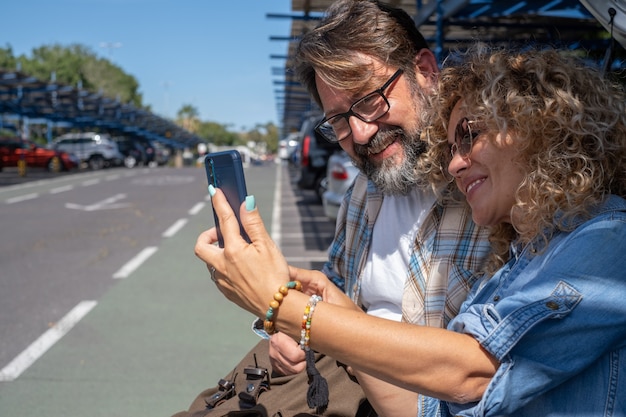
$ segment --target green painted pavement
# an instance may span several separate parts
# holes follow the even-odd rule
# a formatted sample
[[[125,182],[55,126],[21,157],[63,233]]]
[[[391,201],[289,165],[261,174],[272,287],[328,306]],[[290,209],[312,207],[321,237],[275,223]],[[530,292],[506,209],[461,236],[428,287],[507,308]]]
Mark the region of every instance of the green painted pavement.
[[[215,385],[218,379],[226,374],[259,339],[249,330],[253,317],[225,300],[210,280],[205,265],[194,256],[193,249],[197,235],[212,224],[212,213],[208,204],[201,212],[190,218],[186,226],[173,237],[162,240],[157,252],[127,278],[119,281],[98,301],[98,305],[64,337],[15,381],[0,383],[0,416],[92,417],[167,416],[185,409],[202,389]],[[249,192],[254,192],[264,220],[270,225],[275,172],[271,167],[252,167],[246,170]]]

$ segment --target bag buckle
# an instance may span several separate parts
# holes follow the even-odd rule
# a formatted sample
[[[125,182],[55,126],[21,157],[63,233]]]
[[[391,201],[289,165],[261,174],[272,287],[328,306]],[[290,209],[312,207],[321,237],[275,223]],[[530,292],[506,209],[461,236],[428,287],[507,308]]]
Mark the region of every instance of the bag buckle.
[[[259,395],[263,392],[270,389],[270,378],[268,370],[266,368],[254,367],[247,367],[243,369],[246,376],[246,384],[245,389],[241,390],[238,395],[240,400],[240,404],[241,408],[250,408],[256,405]]]
[[[209,398],[206,402],[206,408],[210,409],[214,408],[223,402],[231,398],[235,395],[235,383],[229,380],[220,379],[218,383],[218,391]]]

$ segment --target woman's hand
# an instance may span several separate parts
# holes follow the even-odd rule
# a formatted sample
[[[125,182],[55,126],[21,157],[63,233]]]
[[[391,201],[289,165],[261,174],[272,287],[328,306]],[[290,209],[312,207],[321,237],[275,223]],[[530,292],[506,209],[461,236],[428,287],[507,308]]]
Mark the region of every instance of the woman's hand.
[[[217,247],[217,232],[214,227],[200,234],[195,245],[195,254],[206,263],[209,269],[215,268],[214,277],[219,290],[232,302],[259,317],[263,317],[270,301],[278,288],[289,280],[289,270],[286,261],[266,231],[253,199],[248,198],[249,210],[243,204],[240,208],[240,216],[243,226],[251,241],[250,245],[241,237],[239,224],[223,193],[218,188],[212,198],[213,207],[218,217],[221,231],[224,241],[224,249]]]

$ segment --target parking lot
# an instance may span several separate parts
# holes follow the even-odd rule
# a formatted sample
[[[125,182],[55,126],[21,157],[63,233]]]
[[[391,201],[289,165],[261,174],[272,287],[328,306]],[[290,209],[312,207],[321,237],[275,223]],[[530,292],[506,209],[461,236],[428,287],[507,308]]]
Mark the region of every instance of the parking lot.
[[[204,265],[192,253],[197,234],[213,224],[203,168],[191,167],[177,168],[159,167],[128,170],[123,168],[44,178],[34,173],[13,182],[9,171],[1,173],[0,202],[2,208],[0,258],[0,415],[94,416],[169,415],[185,408],[200,390],[216,383],[258,339],[249,329],[253,318],[224,300],[211,283]],[[270,163],[246,168],[249,192],[255,194],[261,214],[291,264],[309,268],[320,268],[335,228],[324,215],[315,195],[296,189],[293,174],[286,165]]]

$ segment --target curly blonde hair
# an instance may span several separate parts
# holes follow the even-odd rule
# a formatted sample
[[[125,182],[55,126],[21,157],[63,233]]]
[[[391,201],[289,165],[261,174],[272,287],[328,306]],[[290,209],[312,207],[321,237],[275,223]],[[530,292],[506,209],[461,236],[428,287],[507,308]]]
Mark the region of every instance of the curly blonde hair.
[[[589,218],[589,209],[599,204],[610,194],[626,197],[626,98],[622,88],[604,77],[601,73],[570,54],[552,49],[528,49],[517,51],[492,48],[484,44],[479,44],[452,60],[440,74],[438,92],[433,98],[433,123],[429,131],[430,180],[440,184],[451,179],[446,169],[451,157],[446,134],[452,110],[461,99],[464,113],[470,119],[479,120],[492,140],[499,133],[511,135],[519,152],[518,162],[527,175],[516,191],[516,202],[512,210],[514,223],[492,227],[490,239],[494,250],[493,268],[500,266],[508,259],[509,245],[514,238],[521,244],[528,244],[538,237],[545,243],[555,230],[570,230],[572,218]]]

